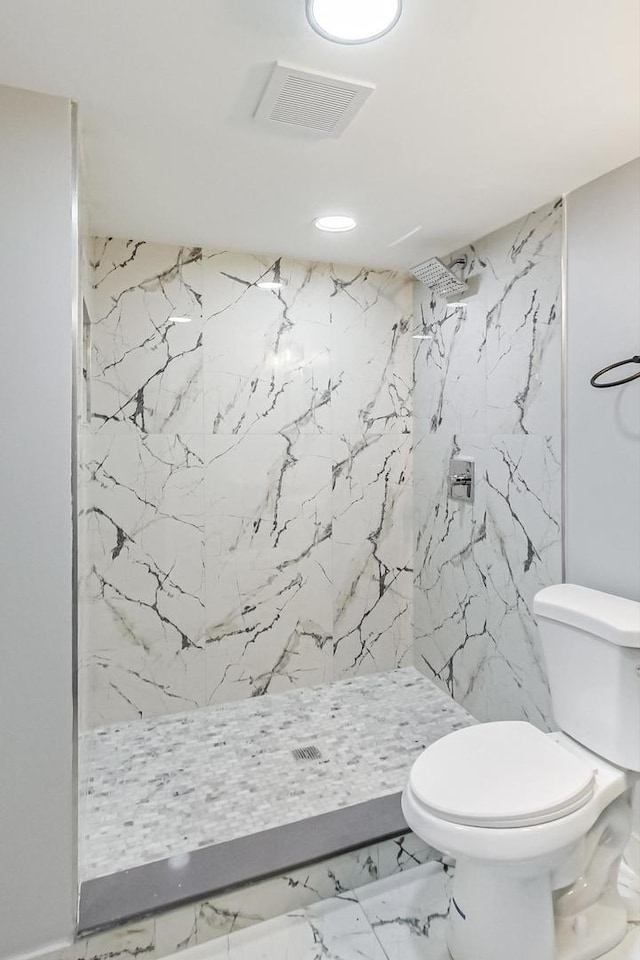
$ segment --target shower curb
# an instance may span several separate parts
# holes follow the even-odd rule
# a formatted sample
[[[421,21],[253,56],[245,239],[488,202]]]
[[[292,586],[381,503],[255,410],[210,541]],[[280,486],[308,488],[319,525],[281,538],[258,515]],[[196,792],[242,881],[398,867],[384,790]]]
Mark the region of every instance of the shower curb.
[[[390,795],[247,836],[202,848],[198,850],[84,882],[80,892],[78,935],[83,936],[197,900],[225,893],[258,881],[265,880],[291,870],[408,833],[408,828],[401,810],[400,793]]]

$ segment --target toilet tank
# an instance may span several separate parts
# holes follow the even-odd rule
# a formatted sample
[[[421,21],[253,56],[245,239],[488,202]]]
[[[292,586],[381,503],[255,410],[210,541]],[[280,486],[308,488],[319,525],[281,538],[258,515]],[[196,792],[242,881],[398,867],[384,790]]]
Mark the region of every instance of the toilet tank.
[[[534,598],[533,610],[537,623],[550,685],[554,717],[560,729],[603,758],[628,770],[640,771],[640,603],[572,584],[561,584],[542,589]]]

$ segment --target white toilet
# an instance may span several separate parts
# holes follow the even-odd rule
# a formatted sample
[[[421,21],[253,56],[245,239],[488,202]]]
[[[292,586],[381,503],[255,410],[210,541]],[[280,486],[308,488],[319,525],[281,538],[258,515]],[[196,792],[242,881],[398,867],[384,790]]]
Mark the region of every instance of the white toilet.
[[[486,723],[454,732],[428,747],[413,765],[401,804],[410,828],[429,844],[456,860],[448,927],[448,947],[454,960],[594,960],[615,947],[626,936],[627,912],[616,888],[621,855],[631,833],[631,792],[640,772],[640,604],[567,583],[546,588],[535,596],[534,609],[549,677],[555,719],[563,733],[544,734],[527,722]]]

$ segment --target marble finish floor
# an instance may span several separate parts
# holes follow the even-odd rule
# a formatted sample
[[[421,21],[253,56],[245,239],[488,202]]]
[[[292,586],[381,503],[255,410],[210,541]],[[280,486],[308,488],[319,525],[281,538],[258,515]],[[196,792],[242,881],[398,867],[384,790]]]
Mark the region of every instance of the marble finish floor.
[[[81,736],[80,874],[83,881],[258,832],[402,791],[412,762],[426,746],[447,733],[475,722],[471,715],[413,667],[353,679],[148,720],[127,721],[100,728]],[[294,758],[294,750],[306,751],[303,760]]]
[[[449,898],[447,868],[433,861],[396,876],[387,878],[314,905],[174,955],[169,960],[302,960],[451,960],[446,945],[446,922]],[[602,960],[637,960],[640,949],[640,926],[630,926],[629,934],[623,943]]]

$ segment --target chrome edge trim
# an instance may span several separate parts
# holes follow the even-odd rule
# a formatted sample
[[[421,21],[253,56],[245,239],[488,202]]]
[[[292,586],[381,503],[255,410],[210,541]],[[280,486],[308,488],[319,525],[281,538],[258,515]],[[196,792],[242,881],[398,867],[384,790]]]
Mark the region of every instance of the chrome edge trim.
[[[72,693],[72,815],[73,844],[72,851],[72,880],[76,893],[73,920],[73,931],[77,932],[79,917],[78,835],[79,831],[78,790],[79,765],[78,761],[79,739],[78,698],[78,624],[79,614],[78,591],[78,408],[78,364],[82,355],[79,340],[81,333],[80,319],[81,315],[79,205],[79,140],[78,109],[76,101],[70,101],[71,169],[71,221],[73,250],[71,268],[72,312],[71,318],[72,352],[71,421],[71,498],[72,520]]]
[[[567,572],[567,451],[568,440],[567,419],[568,363],[568,194],[562,194],[562,244],[561,267],[561,454],[561,573],[562,583],[566,582]]]

